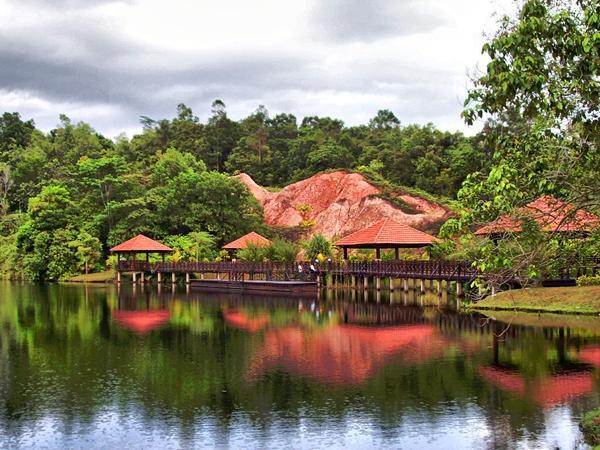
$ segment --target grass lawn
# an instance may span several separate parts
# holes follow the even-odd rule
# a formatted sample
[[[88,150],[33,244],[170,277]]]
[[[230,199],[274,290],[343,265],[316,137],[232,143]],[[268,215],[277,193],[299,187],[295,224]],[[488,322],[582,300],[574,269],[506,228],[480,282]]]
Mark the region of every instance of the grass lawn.
[[[115,274],[113,270],[108,270],[108,271],[86,274],[88,275],[81,275],[74,277],[70,278],[66,281],[70,282],[93,283],[103,283],[112,282],[115,278]]]
[[[600,334],[600,319],[595,315],[546,313],[499,310],[482,310],[478,312],[507,324],[526,326],[557,328],[569,328],[572,330],[580,330]]]
[[[584,287],[559,287],[520,289],[500,292],[494,296],[490,296],[473,305],[472,309],[490,309],[558,313],[593,314],[600,314],[600,286],[586,286]]]

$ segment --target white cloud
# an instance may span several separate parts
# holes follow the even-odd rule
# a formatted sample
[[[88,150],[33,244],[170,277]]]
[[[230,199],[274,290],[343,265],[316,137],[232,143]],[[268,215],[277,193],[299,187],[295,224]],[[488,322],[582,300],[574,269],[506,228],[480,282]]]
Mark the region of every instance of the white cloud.
[[[467,130],[459,115],[468,85],[468,72],[485,62],[480,53],[484,32],[494,30],[493,11],[505,11],[512,0],[404,0],[363,2],[356,0],[313,0],[302,2],[275,0],[223,0],[218,2],[178,0],[85,1],[79,0],[0,0],[0,110],[17,110],[46,129],[55,126],[59,112],[67,113],[74,120],[85,120],[110,137],[120,130],[139,130],[138,117],[145,114],[155,118],[171,117],[180,101],[190,105],[199,117],[206,118],[213,98],[222,98],[235,119],[247,115],[262,103],[274,112],[291,112],[300,118],[304,115],[332,115],[350,124],[365,123],[380,108],[392,109],[404,124],[432,122],[442,128]]]

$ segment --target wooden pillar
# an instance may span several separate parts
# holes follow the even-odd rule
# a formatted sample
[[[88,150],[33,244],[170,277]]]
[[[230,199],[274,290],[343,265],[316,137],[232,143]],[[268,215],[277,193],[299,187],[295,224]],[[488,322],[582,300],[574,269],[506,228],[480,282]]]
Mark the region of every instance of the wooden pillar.
[[[174,286],[176,282],[176,273],[174,272],[172,272],[171,277],[171,281]]]
[[[420,291],[421,293],[425,293],[426,291],[425,285],[425,281],[424,279],[420,279]]]
[[[438,280],[437,281],[437,293],[440,297],[442,294],[442,281],[444,281],[440,279]]]
[[[364,276],[364,282],[363,280],[364,286],[364,290],[368,290],[368,276]]]
[[[390,291],[393,292],[394,290],[394,278],[390,277],[389,279]]]
[[[376,248],[376,260],[380,260],[381,258],[381,253],[380,248]]]
[[[457,297],[462,297],[463,295],[463,286],[461,281],[457,281],[456,284],[456,293]]]
[[[381,281],[380,277],[375,277],[376,286],[376,290],[379,291],[381,287]]]
[[[132,274],[132,280],[133,284],[136,284],[137,280],[137,274],[138,273],[134,272]]]
[[[349,248],[345,247],[343,249],[343,256],[344,260],[347,260],[348,258],[348,249]]]
[[[161,284],[162,280],[162,274],[161,272],[157,272],[157,281],[159,285]]]
[[[120,284],[121,282],[121,272],[119,271],[117,271],[117,283]]]
[[[403,281],[403,288],[404,292],[408,292],[409,288],[408,290],[408,279],[405,278],[401,281]]]
[[[140,274],[140,280],[141,284],[144,284],[145,282],[145,272],[142,271]]]
[[[397,247],[393,250],[395,250],[395,259],[397,260],[401,259],[399,257],[399,248]]]
[[[190,283],[190,273],[188,272],[186,272],[186,285],[189,285]]]

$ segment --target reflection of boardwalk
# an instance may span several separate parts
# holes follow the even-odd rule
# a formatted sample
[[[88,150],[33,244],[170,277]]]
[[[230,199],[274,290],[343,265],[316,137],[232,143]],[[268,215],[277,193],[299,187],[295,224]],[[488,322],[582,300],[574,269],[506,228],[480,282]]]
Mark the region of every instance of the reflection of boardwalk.
[[[266,333],[262,349],[253,358],[248,374],[249,378],[254,379],[271,370],[279,368],[298,376],[303,376],[322,382],[337,384],[356,384],[364,382],[393,357],[399,357],[405,364],[416,364],[442,354],[445,347],[443,338],[436,333],[434,327],[427,325],[419,325],[388,327],[366,327],[350,325],[341,325],[310,331],[290,327],[270,330]]]

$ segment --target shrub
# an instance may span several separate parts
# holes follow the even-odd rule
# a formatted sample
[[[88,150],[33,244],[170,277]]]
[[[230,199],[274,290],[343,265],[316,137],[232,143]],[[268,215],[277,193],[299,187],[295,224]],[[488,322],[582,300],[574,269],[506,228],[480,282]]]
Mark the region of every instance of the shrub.
[[[307,257],[312,260],[318,257],[321,259],[326,259],[332,257],[333,253],[333,249],[332,244],[324,235],[320,234],[315,234],[312,238],[304,242],[303,245]]]
[[[595,275],[597,276],[581,276],[577,278],[576,282],[578,286],[593,286],[600,285],[600,275]]]
[[[264,256],[271,261],[290,262],[295,261],[300,249],[298,247],[295,243],[282,238],[274,238],[269,246],[265,248],[265,252]]]
[[[261,262],[265,260],[266,256],[266,251],[267,247],[256,244],[252,242],[249,242],[246,248],[238,250],[236,254],[237,258],[243,261],[257,262]]]
[[[595,446],[600,444],[600,407],[583,415],[580,423],[580,427],[584,435],[585,441],[589,444]]]

